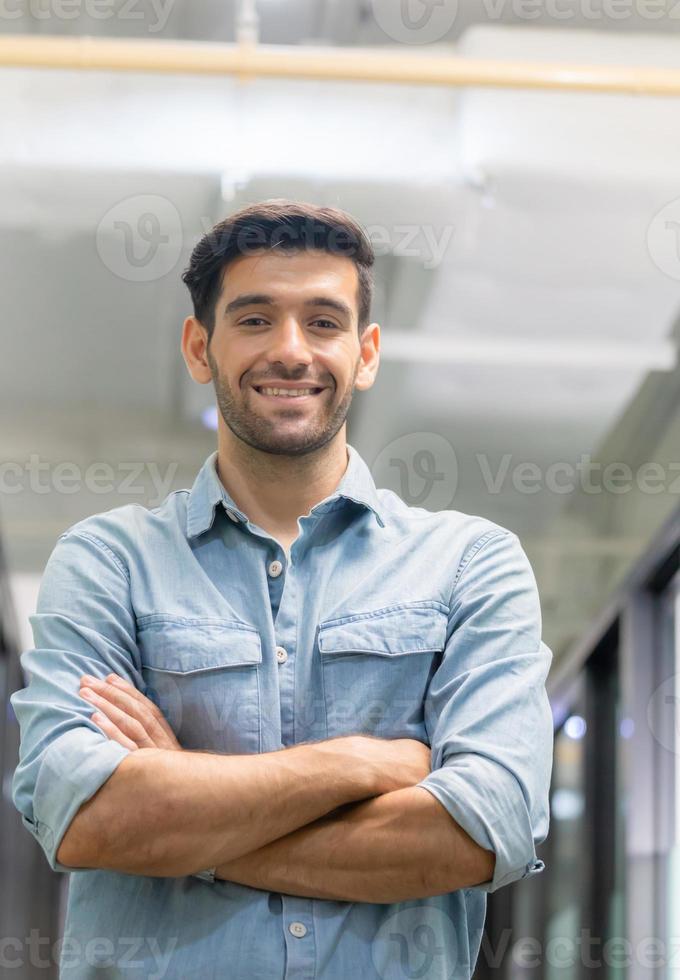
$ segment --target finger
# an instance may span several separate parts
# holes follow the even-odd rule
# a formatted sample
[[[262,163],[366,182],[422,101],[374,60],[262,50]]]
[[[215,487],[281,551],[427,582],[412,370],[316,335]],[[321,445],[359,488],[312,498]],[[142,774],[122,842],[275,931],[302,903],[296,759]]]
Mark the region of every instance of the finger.
[[[121,732],[135,743],[138,748],[158,747],[148,734],[143,724],[135,718],[130,716],[111,701],[88,688],[83,688],[80,693],[81,697],[97,708],[98,712],[106,716],[117,728]]]
[[[117,705],[130,716],[137,719],[145,728],[150,738],[160,747],[181,748],[172,729],[156,704],[144,695],[132,684],[115,674],[109,674],[105,680],[98,679],[100,684],[91,685],[96,688],[97,692]],[[83,675],[81,683],[89,675]]]
[[[126,693],[132,698],[147,708],[151,712],[151,716],[173,741],[177,741],[173,730],[157,705],[143,694],[132,684],[127,679],[113,673],[106,676],[105,680],[121,691]]]
[[[88,674],[81,677],[81,694],[83,689],[93,689],[98,696],[117,707],[123,714],[139,725],[150,745],[157,747],[179,748],[174,734],[167,724],[160,724],[165,720],[156,705],[129,684],[125,689],[101,679],[95,678],[91,681],[86,680]],[[135,726],[132,737],[138,742],[138,730]],[[120,727],[122,719],[119,715],[113,718]]]
[[[113,722],[104,715],[98,712],[94,712],[91,716],[91,720],[112,740],[133,751],[139,748],[137,744],[121,732]]]

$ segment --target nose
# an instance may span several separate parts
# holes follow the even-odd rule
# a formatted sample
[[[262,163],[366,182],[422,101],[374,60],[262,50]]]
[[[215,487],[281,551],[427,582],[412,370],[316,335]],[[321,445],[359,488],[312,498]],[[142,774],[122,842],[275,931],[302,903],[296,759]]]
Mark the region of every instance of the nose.
[[[291,367],[300,364],[310,364],[313,359],[307,336],[303,328],[295,316],[291,315],[278,322],[274,330],[270,332],[267,354],[269,360],[279,362]]]

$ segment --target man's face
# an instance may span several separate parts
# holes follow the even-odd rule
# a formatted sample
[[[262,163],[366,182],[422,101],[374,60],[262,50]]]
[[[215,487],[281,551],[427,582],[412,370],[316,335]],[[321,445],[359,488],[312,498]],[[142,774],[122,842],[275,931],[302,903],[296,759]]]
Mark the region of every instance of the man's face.
[[[358,271],[351,259],[317,250],[286,254],[269,251],[236,259],[228,267],[216,305],[214,333],[205,352],[223,421],[236,436],[254,449],[278,455],[303,455],[327,445],[344,425],[355,387],[370,388],[377,370],[379,331],[377,324],[367,328],[361,341],[358,332]],[[297,396],[267,393],[264,389],[282,387],[286,382],[314,389],[312,394]]]

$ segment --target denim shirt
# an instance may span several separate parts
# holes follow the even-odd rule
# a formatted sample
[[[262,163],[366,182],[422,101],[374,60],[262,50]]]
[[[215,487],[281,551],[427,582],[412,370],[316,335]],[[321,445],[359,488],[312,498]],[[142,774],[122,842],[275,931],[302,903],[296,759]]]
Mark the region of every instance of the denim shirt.
[[[55,871],[71,872],[60,976],[70,978],[227,978],[233,980],[401,980],[405,977],[469,979],[479,953],[488,892],[543,870],[534,848],[548,833],[553,721],[544,684],[552,656],[541,640],[541,619],[535,579],[515,534],[485,519],[450,510],[435,512],[409,506],[390,490],[376,488],[368,467],[357,451],[348,445],[348,466],[335,492],[298,520],[299,534],[289,552],[237,507],[216,474],[216,451],[204,462],[191,490],[175,490],[154,510],[133,503],[84,519],[61,534],[47,563],[32,624],[35,646],[21,656],[28,685],[10,698],[21,729],[21,752],[13,783],[14,803]],[[497,855],[493,880],[436,897],[380,904],[303,898],[259,890],[226,881],[142,876],[97,869],[73,870],[55,859],[61,839],[81,805],[95,794],[130,750],[107,737],[90,718],[93,708],[78,695],[82,673],[103,677],[112,671],[127,678],[160,707],[184,748],[238,754],[271,752],[286,746],[353,733],[419,740],[431,747],[431,773],[420,782],[476,842]]]

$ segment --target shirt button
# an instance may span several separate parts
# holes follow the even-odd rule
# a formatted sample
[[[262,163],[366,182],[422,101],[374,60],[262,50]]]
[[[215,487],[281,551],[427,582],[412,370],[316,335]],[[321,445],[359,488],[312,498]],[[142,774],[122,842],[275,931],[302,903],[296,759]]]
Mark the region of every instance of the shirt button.
[[[239,519],[237,515],[231,510],[230,509],[226,509],[227,516],[235,523],[239,523]]]
[[[288,657],[287,653],[285,649],[281,647],[276,647],[276,658],[279,664],[283,664],[287,661]]]
[[[283,566],[281,562],[277,560],[273,560],[270,564],[268,568],[269,575],[274,578],[279,576],[283,570]]]
[[[294,937],[299,938],[304,937],[307,933],[307,928],[303,923],[299,922],[292,922],[289,926],[289,931]]]

